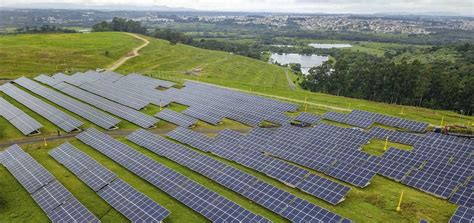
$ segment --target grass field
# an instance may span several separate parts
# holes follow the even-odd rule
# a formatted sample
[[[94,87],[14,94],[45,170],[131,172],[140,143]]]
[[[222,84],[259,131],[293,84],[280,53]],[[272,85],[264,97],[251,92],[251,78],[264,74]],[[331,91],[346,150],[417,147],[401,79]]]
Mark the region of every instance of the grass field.
[[[474,122],[474,117],[461,116],[453,112],[403,106],[386,104],[309,92],[299,89],[291,90],[288,85],[283,68],[260,61],[223,52],[205,50],[179,44],[171,45],[165,41],[149,38],[151,44],[140,51],[141,55],[125,63],[118,71],[124,73],[137,72],[182,83],[185,79],[190,79],[224,86],[250,92],[281,97],[301,105],[301,110],[321,114],[330,110],[346,112],[350,109],[360,109],[438,124],[444,116],[444,122],[449,124],[456,123],[464,125]],[[221,161],[236,167],[278,187],[358,222],[416,222],[422,218],[432,222],[447,222],[457,206],[446,201],[377,175],[366,189],[358,189],[335,179],[331,179],[351,187],[347,199],[337,206],[333,206],[300,191],[289,187],[265,175],[224,159],[208,154]],[[93,33],[89,34],[47,35],[51,39],[57,40],[54,44],[50,43],[44,35],[31,35],[19,36],[18,43],[13,36],[0,37],[0,54],[13,55],[13,50],[33,42],[36,48],[26,48],[23,57],[17,56],[14,60],[22,62],[25,71],[10,63],[0,63],[0,71],[11,70],[18,76],[22,75],[35,76],[40,72],[56,73],[54,63],[45,65],[50,70],[40,71],[33,69],[39,63],[35,56],[27,56],[26,50],[33,50],[32,55],[37,55],[35,49],[51,48],[51,54],[57,53],[62,46],[69,46],[68,50],[82,54],[84,62],[69,55],[63,60],[82,63],[81,71],[111,63],[114,59],[102,56],[101,52],[115,48],[116,59],[141,43],[126,35],[118,33]],[[22,146],[25,150],[43,165],[81,201],[89,209],[104,222],[126,222],[125,218],[103,201],[91,190],[77,178],[48,155],[48,151],[64,142],[64,140],[50,141],[46,147],[43,143]],[[72,138],[71,143],[97,160],[134,187],[149,196],[172,212],[166,222],[207,222],[203,217],[90,147]],[[5,168],[0,166],[0,222],[27,222],[34,218],[36,222],[48,222],[47,218],[27,193]],[[284,219],[247,199],[188,169],[127,141],[122,137],[117,138],[128,145],[163,164],[170,167],[254,212],[262,215],[276,222],[285,222]],[[57,127],[2,93],[0,95],[39,121],[44,125],[42,137],[55,135]],[[24,139],[20,132],[13,127],[4,119],[0,117],[0,142],[5,142],[9,140]],[[195,130],[202,131],[228,128],[248,131],[249,127],[234,121],[225,119],[222,125],[214,126],[200,122]],[[382,155],[385,142],[381,140],[374,140],[362,149],[367,152],[376,155]],[[160,110],[159,106],[149,105],[142,112],[153,115]],[[170,130],[176,126],[161,120],[157,129]],[[400,212],[394,211],[402,189],[405,193]],[[123,121],[119,129],[126,130],[138,129],[134,124]],[[185,106],[173,103],[170,108],[177,111],[185,110]],[[71,113],[67,112],[85,123],[85,127],[96,127],[95,125]],[[391,143],[387,145],[409,150],[411,146]],[[80,43],[87,46],[88,50],[83,50],[78,42],[70,43],[71,38],[77,38]],[[0,78],[11,78],[11,75],[0,72]],[[4,48],[7,42],[12,42],[16,47]],[[103,44],[89,43],[100,40]],[[296,80],[296,76],[290,75],[291,80]],[[116,50],[119,41],[123,44]],[[57,58],[65,55],[58,53]],[[330,123],[343,126],[337,123]]]
[[[102,68],[118,59],[128,53],[132,48],[140,45],[141,41],[122,33],[95,33],[81,34],[52,34],[30,35],[8,35],[0,36],[0,78],[13,78],[21,76],[28,76],[37,75],[41,73],[47,73],[64,72],[65,70],[80,71],[91,69]]]
[[[133,59],[124,64],[118,71],[123,73],[140,72],[158,78],[166,79],[182,83],[186,80],[195,80],[238,89],[254,93],[273,95],[299,101],[300,106],[304,107],[303,103],[306,97],[308,104],[308,111],[322,113],[332,109],[328,107],[347,109],[359,109],[427,122],[435,125],[439,125],[444,116],[444,124],[450,124],[467,125],[474,122],[474,118],[460,115],[454,112],[435,110],[417,107],[394,105],[363,100],[310,92],[301,89],[291,90],[286,79],[284,68],[248,58],[223,52],[206,50],[179,44],[171,45],[166,41],[149,38],[151,44],[141,51],[142,56]],[[290,73],[290,79],[295,80],[296,76]],[[194,70],[200,70],[192,74],[188,72]]]

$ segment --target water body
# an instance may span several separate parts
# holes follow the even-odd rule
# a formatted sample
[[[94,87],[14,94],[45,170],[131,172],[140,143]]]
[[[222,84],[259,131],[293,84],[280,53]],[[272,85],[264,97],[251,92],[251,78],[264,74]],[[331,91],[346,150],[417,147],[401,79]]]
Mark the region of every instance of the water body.
[[[350,44],[323,44],[317,43],[313,43],[311,44],[307,44],[310,46],[316,48],[323,49],[340,48],[348,48],[353,46]]]
[[[326,56],[315,55],[315,54],[310,55],[294,54],[296,53],[282,54],[272,53],[270,59],[270,63],[274,63],[278,62],[280,64],[284,64],[282,65],[293,63],[297,63],[301,64],[302,68],[301,69],[303,74],[307,75],[308,73],[309,75],[309,70],[313,67],[322,65],[322,63],[330,59]]]
[[[280,47],[288,47],[291,48],[296,46],[294,45],[287,45],[273,44],[275,45],[271,45],[269,46]]]

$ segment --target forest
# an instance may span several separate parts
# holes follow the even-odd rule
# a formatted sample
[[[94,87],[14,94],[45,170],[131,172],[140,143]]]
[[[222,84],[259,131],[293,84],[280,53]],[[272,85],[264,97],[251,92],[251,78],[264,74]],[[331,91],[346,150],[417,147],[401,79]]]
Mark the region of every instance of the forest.
[[[474,111],[474,45],[466,43],[466,44],[446,46],[455,49],[459,56],[455,62],[443,61],[436,61],[428,63],[423,63],[417,60],[411,61],[403,60],[397,63],[387,57],[378,57],[363,53],[353,53],[347,52],[335,55],[334,60],[329,60],[321,66],[312,68],[301,84],[304,89],[336,95],[371,100],[381,102],[425,107],[439,109],[453,110],[468,115],[472,115]]]

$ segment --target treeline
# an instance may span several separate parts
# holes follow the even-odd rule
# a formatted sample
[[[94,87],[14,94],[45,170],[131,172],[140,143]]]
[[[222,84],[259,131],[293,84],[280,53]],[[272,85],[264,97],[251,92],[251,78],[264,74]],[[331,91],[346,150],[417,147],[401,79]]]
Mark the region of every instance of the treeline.
[[[129,20],[122,18],[114,17],[111,22],[107,22],[105,21],[98,23],[93,26],[92,27],[92,32],[109,32],[111,31],[126,32],[142,34],[147,34],[147,29],[141,25],[140,21]]]
[[[172,44],[182,43],[206,49],[232,52],[241,55],[257,59],[260,59],[262,51],[265,51],[257,44],[248,45],[246,44],[234,43],[211,40],[200,39],[199,41],[194,41],[193,38],[188,36],[182,32],[169,29],[162,29],[158,28],[153,31],[149,31],[144,27],[138,21],[128,20],[121,18],[114,18],[111,22],[104,21],[94,25],[92,28],[92,32],[102,32],[113,31],[137,33],[161,39],[168,40]]]
[[[240,55],[249,57],[257,59],[261,59],[261,52],[264,51],[258,43],[250,44],[237,43],[233,42],[229,42],[213,40],[208,40],[202,39],[199,41],[193,41],[190,45],[196,46],[197,47],[206,49],[223,51],[230,52]]]
[[[429,108],[454,110],[467,115],[472,115],[474,111],[474,66],[472,59],[474,52],[474,45],[464,44],[454,47],[460,55],[471,55],[471,57],[460,57],[457,62],[440,61],[424,64],[416,60],[411,62],[403,61],[398,64],[385,57],[377,57],[361,53],[347,53],[335,55],[335,62],[331,60],[318,67],[312,68],[301,84],[303,88],[312,91],[389,103],[427,107]]]
[[[25,34],[44,33],[75,33],[78,31],[63,28],[55,26],[48,25],[44,25],[39,27],[35,26],[32,27],[28,26],[16,29],[15,32],[15,33],[20,34]]]

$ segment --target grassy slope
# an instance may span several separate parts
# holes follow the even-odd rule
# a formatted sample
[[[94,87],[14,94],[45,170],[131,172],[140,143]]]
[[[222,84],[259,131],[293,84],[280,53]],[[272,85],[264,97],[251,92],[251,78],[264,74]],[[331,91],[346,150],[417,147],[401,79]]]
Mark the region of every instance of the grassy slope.
[[[189,78],[241,89],[269,93],[302,100],[308,94],[308,101],[347,108],[359,108],[391,114],[397,114],[401,109],[397,106],[306,92],[300,89],[289,91],[282,68],[246,58],[221,52],[203,50],[181,45],[172,46],[164,41],[151,39],[151,44],[141,52],[143,56],[134,59],[121,68],[121,72],[142,72],[177,81]],[[236,164],[220,159],[226,162],[284,189],[359,222],[413,222],[421,218],[444,223],[454,211],[455,206],[445,201],[379,176],[375,177],[370,186],[362,190],[353,188],[345,202],[334,207],[294,189],[288,187],[272,179]],[[24,147],[29,153],[49,170],[89,208],[105,222],[119,222],[124,220],[122,216],[112,209],[69,172],[46,154],[49,149],[56,146],[61,142],[50,142],[47,148],[41,148],[41,144]],[[0,167],[0,177],[7,180],[0,181],[0,219],[6,219],[10,221],[21,222],[34,218],[41,222],[47,220],[42,212],[4,167]],[[186,221],[203,222],[203,218],[188,208],[176,202],[171,198],[94,150],[78,142],[73,140],[74,145],[91,155],[135,187],[165,206],[174,213],[167,221],[171,222]],[[277,222],[283,220],[277,216],[207,179],[166,159],[157,156],[141,148],[135,148],[160,162],[173,168],[244,206]],[[460,119],[453,113],[432,111],[427,109],[406,108],[405,112],[408,117],[419,120],[434,121],[441,117],[440,113],[452,115],[444,120],[469,120],[464,117]],[[406,191],[401,214],[394,211],[400,191]],[[376,141],[365,149],[379,155],[382,142]],[[190,76],[182,73],[195,67],[203,68],[199,76]],[[0,127],[6,127],[4,133],[9,135],[16,130],[0,118]],[[54,134],[56,128],[36,115],[31,114],[47,127],[50,134]],[[308,105],[308,111],[319,113],[324,112],[327,108]],[[224,126],[212,128],[241,127],[238,123],[228,120]],[[151,106],[144,112],[152,114],[159,110],[156,106]],[[199,128],[208,129],[208,125],[200,124]],[[182,106],[174,106],[175,110],[183,110]],[[16,104],[28,113],[32,112]],[[169,127],[168,123],[160,127]],[[135,128],[129,124],[128,128]]]
[[[411,119],[428,122],[435,125],[439,125],[444,115],[444,123],[464,125],[474,122],[474,118],[460,115],[453,112],[428,109],[423,108],[388,104],[317,93],[312,93],[299,88],[291,92],[285,77],[283,68],[260,61],[223,52],[205,50],[184,45],[171,45],[166,41],[150,38],[151,44],[140,52],[143,56],[132,59],[124,64],[118,71],[123,73],[140,72],[159,78],[182,82],[186,79],[196,80],[249,91],[280,96],[303,101],[307,97],[307,102],[347,109],[361,109]],[[330,109],[321,106],[309,105],[307,111],[322,113]],[[195,68],[201,68],[199,75],[189,75],[184,73]],[[296,76],[290,75],[293,80]]]
[[[37,75],[40,73],[53,73],[68,70],[81,71],[103,67],[113,62],[127,53],[134,47],[139,45],[142,42],[130,36],[119,33],[95,33],[91,34],[54,34],[32,35],[12,35],[0,36],[0,73],[0,77],[5,78],[12,78],[24,75],[29,76]],[[106,51],[110,52],[108,56],[104,55]]]

